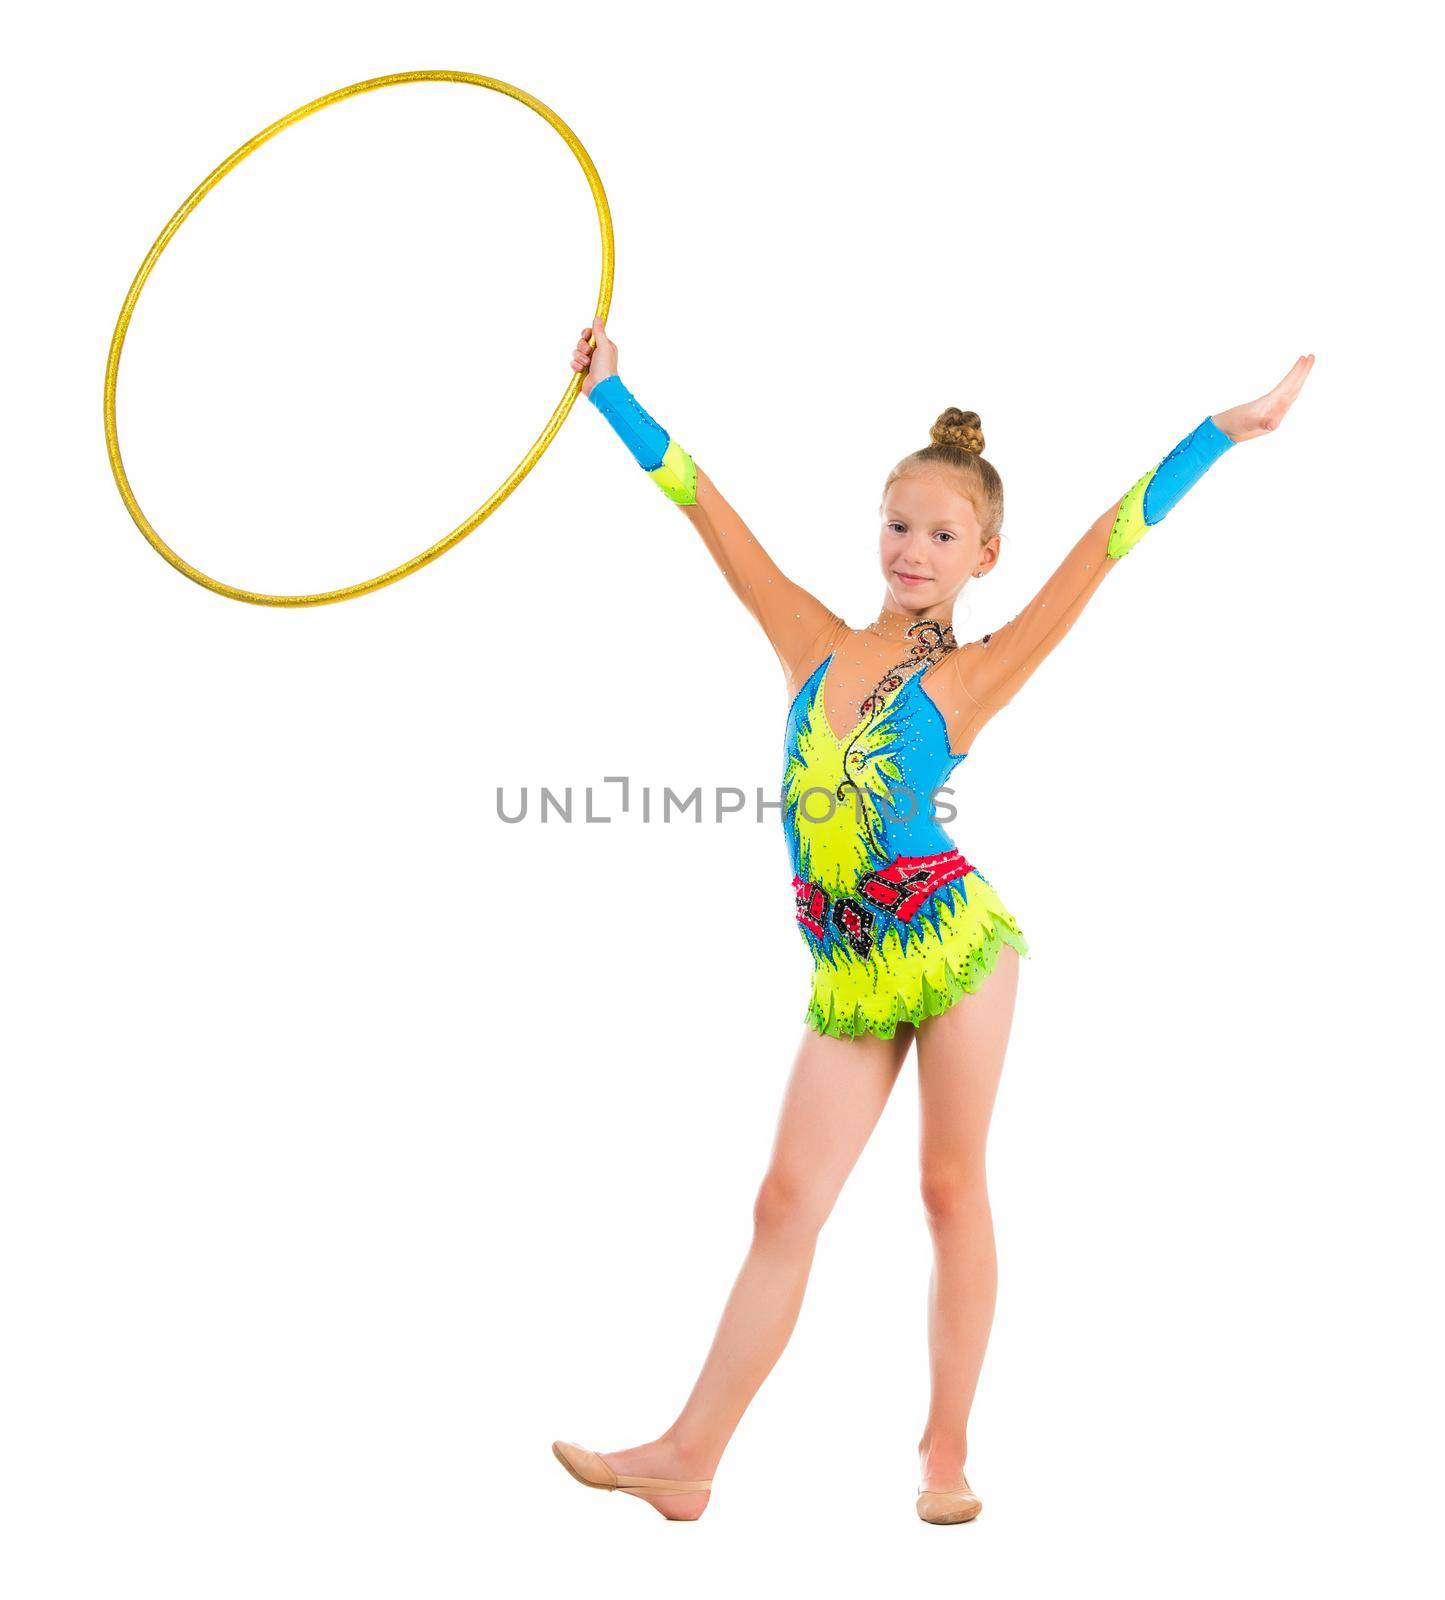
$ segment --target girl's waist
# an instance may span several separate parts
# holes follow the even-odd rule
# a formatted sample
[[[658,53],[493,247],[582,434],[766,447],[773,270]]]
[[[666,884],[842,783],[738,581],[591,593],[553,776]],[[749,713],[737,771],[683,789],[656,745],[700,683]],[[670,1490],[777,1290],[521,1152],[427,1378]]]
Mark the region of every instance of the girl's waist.
[[[976,870],[955,847],[927,855],[896,855],[884,865],[861,874],[852,888],[829,889],[796,873],[792,880],[797,895],[797,921],[820,937],[826,937],[829,920],[837,922],[840,907],[887,913],[901,921],[908,921],[940,888]]]

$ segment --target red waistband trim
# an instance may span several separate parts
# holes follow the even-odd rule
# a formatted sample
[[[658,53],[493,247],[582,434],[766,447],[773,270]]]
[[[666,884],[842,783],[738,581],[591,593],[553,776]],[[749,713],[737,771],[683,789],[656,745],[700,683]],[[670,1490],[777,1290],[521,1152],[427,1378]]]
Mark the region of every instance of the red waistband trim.
[[[860,882],[854,895],[833,898],[819,885],[795,875],[792,880],[796,895],[796,920],[820,938],[825,937],[830,919],[857,952],[866,954],[872,943],[873,912],[867,909],[868,904],[907,922],[937,889],[976,870],[956,848],[932,855],[896,857],[883,867],[867,874]]]

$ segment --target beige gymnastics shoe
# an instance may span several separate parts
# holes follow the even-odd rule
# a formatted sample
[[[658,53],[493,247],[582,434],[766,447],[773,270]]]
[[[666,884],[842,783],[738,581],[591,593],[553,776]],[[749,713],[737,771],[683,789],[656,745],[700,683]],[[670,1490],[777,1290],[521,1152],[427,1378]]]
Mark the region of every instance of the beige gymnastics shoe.
[[[937,1524],[955,1524],[973,1520],[981,1510],[981,1502],[968,1485],[966,1477],[961,1477],[962,1489],[949,1491],[920,1491],[916,1503],[918,1515],[924,1521]]]
[[[553,1441],[552,1452],[572,1476],[586,1486],[609,1490],[618,1490],[642,1496],[697,1493],[712,1490],[712,1480],[685,1481],[643,1476],[620,1475],[597,1453],[570,1441]]]

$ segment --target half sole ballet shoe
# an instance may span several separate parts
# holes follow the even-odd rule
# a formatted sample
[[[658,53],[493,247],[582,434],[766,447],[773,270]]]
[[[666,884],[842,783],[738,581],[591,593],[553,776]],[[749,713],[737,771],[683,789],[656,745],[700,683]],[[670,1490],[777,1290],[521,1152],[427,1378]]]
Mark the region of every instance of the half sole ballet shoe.
[[[642,1496],[698,1493],[712,1490],[712,1480],[687,1481],[643,1476],[620,1475],[597,1453],[570,1441],[554,1441],[552,1445],[553,1454],[576,1480],[587,1486],[600,1489],[627,1492]]]
[[[917,1513],[923,1521],[938,1524],[955,1524],[973,1520],[981,1510],[981,1500],[970,1490],[965,1477],[963,1489],[955,1491],[920,1491],[916,1503]]]

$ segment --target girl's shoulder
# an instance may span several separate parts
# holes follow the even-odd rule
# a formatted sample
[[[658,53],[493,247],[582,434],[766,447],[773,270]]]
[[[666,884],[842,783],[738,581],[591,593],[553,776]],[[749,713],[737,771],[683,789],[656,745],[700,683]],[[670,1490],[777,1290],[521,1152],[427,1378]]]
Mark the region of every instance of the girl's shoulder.
[[[817,630],[805,646],[795,654],[788,675],[788,693],[790,700],[825,661],[847,647],[861,630],[855,630],[838,614],[828,611]]]

